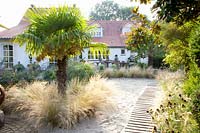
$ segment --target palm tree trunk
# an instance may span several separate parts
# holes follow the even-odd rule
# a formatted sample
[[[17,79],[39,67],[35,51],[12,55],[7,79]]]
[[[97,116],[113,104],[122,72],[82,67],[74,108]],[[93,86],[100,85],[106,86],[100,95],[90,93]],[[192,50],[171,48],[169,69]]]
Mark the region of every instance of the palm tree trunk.
[[[67,90],[66,86],[67,74],[66,69],[67,71],[67,60],[68,62],[67,57],[65,57],[61,60],[59,60],[58,59],[57,64],[58,69],[56,74],[57,78],[58,86],[58,90],[59,94],[64,95],[66,94],[66,88]]]

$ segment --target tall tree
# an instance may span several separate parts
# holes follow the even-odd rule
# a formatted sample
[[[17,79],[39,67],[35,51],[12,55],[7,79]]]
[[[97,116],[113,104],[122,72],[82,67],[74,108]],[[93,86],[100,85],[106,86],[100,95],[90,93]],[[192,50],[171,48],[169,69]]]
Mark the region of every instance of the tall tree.
[[[171,68],[175,69],[179,69],[181,66],[187,72],[190,68],[191,70],[191,64],[198,64],[196,65],[200,67],[200,42],[199,35],[200,27],[199,29],[200,23],[198,22],[195,23],[191,22],[187,22],[182,26],[178,26],[173,23],[162,25],[160,35],[160,39],[161,39],[166,50],[167,51],[165,61],[166,63],[170,64]]]
[[[133,7],[120,7],[120,11],[119,9],[117,16],[118,14],[118,19],[121,20],[125,20],[129,19],[132,14],[132,11]]]
[[[138,16],[139,18],[135,17],[140,20],[141,26],[140,24],[137,28],[133,28],[132,30],[127,36],[126,45],[127,43],[128,49],[129,49],[138,53],[138,57],[141,58],[148,57],[148,66],[153,66],[153,61],[154,51],[157,50],[158,50],[159,45],[156,45],[157,42],[158,44],[158,28],[159,28],[156,24],[156,27],[154,27],[155,25],[154,23],[149,21],[146,17],[140,14]],[[138,10],[137,8],[136,10]]]
[[[128,17],[132,14],[131,9],[131,7],[121,7],[116,3],[113,1],[107,0],[97,4],[95,6],[95,10],[91,11],[90,16],[92,21],[93,20],[124,20],[128,19]]]
[[[55,58],[57,61],[57,75],[56,73],[58,84],[58,92],[61,94],[65,94],[66,87],[67,73],[66,74],[67,66],[67,61],[71,56],[79,54],[85,46],[89,46],[90,40],[91,38],[89,33],[89,29],[86,21],[81,15],[79,9],[72,7],[62,6],[57,8],[53,7],[45,9],[41,8],[33,8],[29,10],[26,16],[30,24],[27,30],[22,34],[16,37],[15,41],[22,45],[26,43],[26,50],[31,54],[37,57],[38,60],[41,60],[47,57]]]

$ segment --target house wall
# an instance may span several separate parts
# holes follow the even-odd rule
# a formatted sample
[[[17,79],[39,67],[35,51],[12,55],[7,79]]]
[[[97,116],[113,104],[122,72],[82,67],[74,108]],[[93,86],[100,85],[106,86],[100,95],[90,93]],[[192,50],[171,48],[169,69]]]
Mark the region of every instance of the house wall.
[[[25,51],[25,46],[24,44],[21,48],[18,44],[14,44],[13,46],[13,50],[14,54],[13,52],[14,57],[13,55],[14,60],[13,64],[14,62],[14,65],[18,63],[19,62],[25,66],[26,68],[29,63],[29,57],[27,53]]]
[[[26,48],[26,46],[24,44],[21,48],[18,44],[14,44],[13,47],[13,51],[14,65],[16,65],[20,60],[20,63],[24,65],[26,67],[30,62],[29,57],[25,50]],[[109,60],[113,60],[115,59],[115,55],[118,55],[118,58],[120,62],[125,61],[123,62],[127,62],[127,60],[131,55],[135,55],[131,51],[126,49],[126,48],[109,48],[110,53],[109,56]],[[96,59],[88,59],[88,48],[86,48],[82,53],[82,59],[87,60],[85,61],[97,62],[100,60]],[[43,70],[47,68],[49,64],[49,60],[50,59],[46,58],[45,59],[39,62],[39,64]],[[7,43],[5,42],[0,42],[0,61],[4,60],[3,59],[3,44]],[[146,63],[148,62],[148,58],[145,58],[140,60],[142,63]],[[121,51],[123,49],[125,50],[125,54],[123,54],[122,56]],[[36,62],[36,60],[33,56],[32,62]]]
[[[26,45],[20,46],[16,44],[15,46],[14,44],[14,65],[18,63],[18,61],[26,67],[28,67],[26,66],[31,63],[30,62],[29,56],[26,52]],[[39,62],[39,64],[41,67],[41,69],[45,69],[47,68],[49,64],[49,61],[46,57],[45,59]],[[32,63],[37,62],[36,59],[37,58],[32,57]]]
[[[13,44],[13,65],[15,65],[19,62],[26,67],[27,67],[27,66],[30,62],[29,56],[26,52],[26,45],[20,46],[17,44]],[[46,69],[49,64],[49,61],[46,57],[45,59],[39,62],[39,66],[40,65],[42,69]],[[8,43],[10,42],[6,42],[6,41],[4,42],[0,42],[0,61],[4,60],[3,59],[3,45]],[[33,57],[32,59],[32,63],[37,62],[36,60],[37,59]]]
[[[109,48],[110,53],[109,56],[109,60],[113,60],[115,59],[115,55],[118,55],[118,58],[120,62],[125,61],[123,62],[127,62],[128,59],[132,54],[133,56],[137,54],[132,52],[131,51],[126,49],[126,48]],[[86,48],[82,53],[82,59],[86,61],[93,62],[99,62],[99,60],[97,59],[88,59],[88,50],[90,49]],[[147,65],[148,61],[148,58],[141,58],[139,61],[142,63],[146,63]],[[123,49],[125,50],[125,54],[123,54],[122,56],[121,51]],[[105,60],[107,59],[102,59]]]
[[[120,61],[125,61],[125,63],[130,56],[131,54],[131,52],[125,48],[109,48],[110,53],[109,56],[109,60],[114,60],[116,54],[117,55],[118,55],[119,62]],[[88,61],[92,60],[93,61],[97,59],[88,59],[88,50],[90,49],[86,48],[82,53],[82,59]],[[121,53],[121,49],[124,49],[125,50],[125,54],[123,56]]]

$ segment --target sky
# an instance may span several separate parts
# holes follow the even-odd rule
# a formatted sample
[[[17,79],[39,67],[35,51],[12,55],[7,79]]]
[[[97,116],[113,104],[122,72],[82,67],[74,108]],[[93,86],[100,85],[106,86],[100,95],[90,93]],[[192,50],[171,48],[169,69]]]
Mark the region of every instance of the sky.
[[[100,3],[105,0],[0,0],[0,24],[2,24],[7,27],[10,28],[17,25],[19,23],[25,12],[30,6],[32,4],[36,6],[37,7],[44,7],[57,6],[65,4],[70,5],[76,4],[76,6],[80,8],[82,15],[86,17],[87,18],[89,18],[89,13],[90,15],[91,10],[93,10],[95,6],[95,4]],[[130,0],[115,0],[113,1],[117,3],[121,6],[139,6],[140,8],[139,12],[148,16],[151,21],[153,17],[153,16],[150,10],[150,9],[153,4],[154,3],[152,3],[148,5],[140,5],[139,3],[135,2],[130,2]]]

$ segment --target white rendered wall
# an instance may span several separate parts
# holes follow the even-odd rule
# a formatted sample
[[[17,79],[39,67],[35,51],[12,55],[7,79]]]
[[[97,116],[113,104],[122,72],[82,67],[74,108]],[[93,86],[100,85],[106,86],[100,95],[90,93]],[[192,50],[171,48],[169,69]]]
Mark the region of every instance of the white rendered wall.
[[[13,47],[13,52],[14,50],[13,54],[14,62],[13,62],[15,66],[18,62],[18,61],[26,67],[27,67],[27,66],[30,62],[28,55],[25,50],[25,46],[26,47],[24,44],[21,48],[18,44],[14,44]],[[117,56],[118,54],[118,58],[120,62],[124,61],[127,62],[127,60],[133,53],[125,48],[109,48],[110,53],[109,56],[109,60],[114,60],[116,54]],[[50,59],[46,58],[45,59],[39,62],[39,64],[43,70],[47,68],[49,64],[49,60]],[[97,59],[89,60],[88,59],[88,50],[90,49],[86,48],[82,53],[82,58],[87,61],[90,61],[95,62],[94,60],[98,61]],[[3,58],[3,44],[2,46],[0,42],[0,62]],[[145,63],[149,62],[148,61],[148,58],[143,58],[145,59],[141,59],[140,62]],[[125,50],[125,54],[123,55],[121,55],[121,49],[123,49]],[[36,62],[36,60],[33,56],[32,63]]]
[[[114,60],[116,54],[117,55],[118,55],[119,62],[120,61],[125,61],[125,63],[130,56],[131,54],[131,52],[125,48],[109,48],[110,53],[109,56],[109,60]],[[89,61],[88,58],[88,50],[90,49],[86,48],[82,53],[82,58],[87,61]],[[124,49],[125,50],[125,54],[123,55],[121,55],[121,49]],[[93,60],[99,60],[97,59],[90,59]]]
[[[134,53],[130,52],[132,51],[125,49],[127,48],[109,48],[110,53],[109,56],[109,60],[114,60],[116,54],[117,56],[118,54],[118,58],[120,62],[125,61],[126,63],[128,59],[132,54],[133,56],[138,54]],[[98,62],[98,59],[88,59],[88,50],[90,49],[86,48],[82,53],[82,59],[86,61]],[[142,63],[146,63],[147,65],[148,61],[148,58],[141,58],[139,61]],[[125,54],[123,56],[121,53],[121,49],[124,49],[125,50]],[[103,60],[105,60],[104,58]]]
[[[109,48],[110,54],[109,58],[110,60],[114,60],[115,59],[115,55],[117,55],[120,62],[123,61],[127,62],[127,60],[130,56],[131,54],[130,50],[127,50],[126,48]],[[125,50],[125,54],[123,54],[122,56],[121,51],[123,49]]]
[[[13,65],[15,65],[19,62],[25,66],[26,68],[27,66],[30,62],[29,55],[26,53],[25,48],[26,50],[26,45],[20,46],[17,44],[13,44]],[[45,58],[45,59],[39,62],[39,64],[43,70],[44,69],[48,67],[47,66],[49,65],[49,60]],[[3,46],[4,44],[8,44],[10,42],[1,42],[0,45],[0,61],[4,60],[3,59]],[[33,56],[32,61],[32,63],[37,62],[35,58]]]
[[[25,45],[21,46],[21,48],[18,44],[14,44],[13,47],[13,56],[14,62],[13,62],[15,66],[18,62],[19,62],[25,66],[26,68],[29,63],[29,59],[28,55],[25,50]]]
[[[14,65],[18,63],[18,61],[26,67],[28,67],[26,66],[31,63],[30,62],[29,56],[26,52],[25,49],[26,49],[26,45],[21,46],[21,47],[18,45],[14,45]],[[45,59],[39,62],[39,64],[41,67],[41,69],[46,69],[49,64],[49,60],[46,58]],[[32,57],[32,63],[36,62],[37,64],[36,58],[34,57]]]

